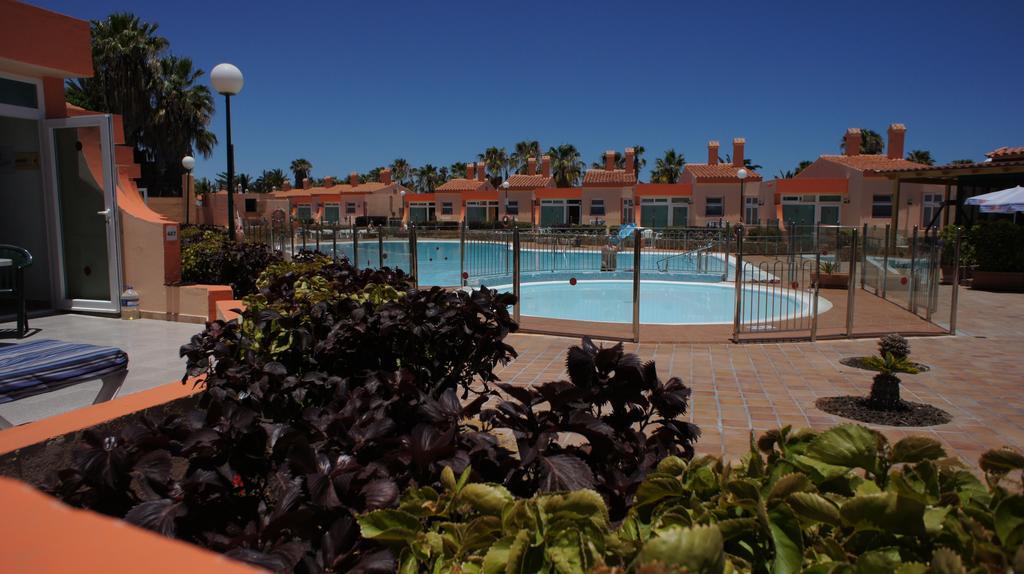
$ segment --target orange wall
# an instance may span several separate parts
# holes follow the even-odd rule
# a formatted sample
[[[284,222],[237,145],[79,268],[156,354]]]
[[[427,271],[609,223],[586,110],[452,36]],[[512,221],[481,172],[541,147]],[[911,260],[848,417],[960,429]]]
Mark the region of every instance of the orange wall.
[[[93,75],[90,35],[90,28],[88,22],[18,2],[0,0],[0,58],[18,62],[21,73],[31,73],[34,67],[39,76],[88,77]]]

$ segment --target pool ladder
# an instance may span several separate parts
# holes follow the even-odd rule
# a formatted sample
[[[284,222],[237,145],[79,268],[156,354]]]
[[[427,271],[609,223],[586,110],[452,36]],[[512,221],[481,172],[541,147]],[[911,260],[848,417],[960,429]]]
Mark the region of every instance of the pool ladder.
[[[708,259],[707,252],[711,250],[714,243],[709,241],[706,245],[681,253],[674,254],[663,258],[656,262],[657,269],[661,272],[668,272],[669,262],[676,258],[693,255],[696,255],[696,273],[707,273]]]

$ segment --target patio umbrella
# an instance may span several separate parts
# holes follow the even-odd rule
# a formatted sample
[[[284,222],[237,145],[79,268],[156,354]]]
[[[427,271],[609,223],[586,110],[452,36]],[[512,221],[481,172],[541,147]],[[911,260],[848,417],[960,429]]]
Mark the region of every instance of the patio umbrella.
[[[1014,213],[1024,211],[1024,187],[1017,186],[1012,188],[971,197],[965,200],[965,205],[977,205],[982,213]]]

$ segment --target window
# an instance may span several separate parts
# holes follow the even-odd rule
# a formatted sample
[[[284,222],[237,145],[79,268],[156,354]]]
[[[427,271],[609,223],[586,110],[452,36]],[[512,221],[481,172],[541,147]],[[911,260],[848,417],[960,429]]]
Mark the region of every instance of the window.
[[[304,222],[312,219],[311,209],[311,205],[299,205],[296,209],[296,218],[299,220]]]
[[[339,215],[340,209],[338,204],[326,204],[324,209],[323,220],[329,223],[337,223],[340,219]]]
[[[719,197],[708,197],[706,200],[705,217],[721,217],[724,215],[723,198]]]
[[[934,222],[936,226],[940,226],[940,221],[935,218],[940,211],[943,203],[943,195],[938,193],[923,193],[922,210],[922,227],[927,227]]]
[[[497,220],[498,210],[498,201],[468,201],[466,204],[466,221],[470,223],[492,222]]]
[[[37,109],[39,104],[38,101],[37,86],[32,83],[26,82],[0,77],[0,103],[14,106]]]
[[[634,215],[634,204],[633,199],[623,199],[622,224],[631,223],[635,222]]]
[[[507,215],[519,215],[518,200],[511,200],[507,201],[506,210]]]
[[[435,203],[431,202],[413,202],[409,204],[409,221],[413,223],[418,223],[435,220]]]
[[[453,202],[442,202],[442,215],[453,215]]]
[[[872,218],[888,218],[892,216],[892,202],[891,195],[886,194],[884,195],[873,195],[872,212]]]
[[[581,201],[571,199],[567,200],[541,200],[541,219],[540,224],[543,226],[555,225],[576,224],[580,224],[581,206]]]
[[[757,197],[745,197],[744,216],[744,222],[748,224],[755,224],[759,223],[759,207],[758,205],[759,201]]]
[[[840,195],[818,195],[818,202],[833,203],[839,203],[842,199]]]
[[[354,202],[346,202],[345,207],[345,213],[348,214],[355,214],[356,212],[356,203]]]
[[[254,198],[245,198],[245,211],[251,213],[257,211],[257,200]]]
[[[590,207],[590,216],[605,216],[605,207],[603,199],[592,199]]]

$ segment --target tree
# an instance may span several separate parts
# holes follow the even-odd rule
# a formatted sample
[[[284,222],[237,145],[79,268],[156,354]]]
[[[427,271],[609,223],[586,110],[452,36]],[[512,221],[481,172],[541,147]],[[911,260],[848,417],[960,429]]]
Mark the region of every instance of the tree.
[[[759,164],[754,164],[751,159],[745,158],[743,163],[745,168],[751,171],[756,171],[764,167]],[[719,157],[719,163],[731,164],[732,162],[731,154],[727,154],[723,157]]]
[[[784,172],[780,170],[778,173],[778,179],[789,179],[794,177],[814,162],[807,160],[802,160],[794,170],[788,170]]]
[[[251,176],[245,173],[236,173],[234,176],[234,183],[236,187],[236,191],[240,186],[242,192],[248,192],[253,186],[253,180]],[[217,174],[215,181],[218,189],[227,189],[227,172],[221,172]]]
[[[194,186],[194,192],[197,197],[212,193],[215,191],[214,184],[207,177],[203,177],[196,180]]]
[[[253,184],[252,191],[260,193],[268,193],[282,188],[287,178],[283,170],[279,169],[273,169],[271,170],[263,170],[260,175]]]
[[[155,151],[158,165],[163,169],[169,169],[173,177],[180,178],[183,169],[180,165],[180,159],[186,155],[200,155],[205,158],[209,158],[217,141],[216,135],[207,129],[214,111],[213,97],[207,86],[198,83],[204,72],[194,68],[191,59],[169,56],[160,60],[153,90],[155,106],[147,133],[152,134],[147,145]]]
[[[451,179],[460,178],[464,178],[466,174],[467,166],[466,162],[456,162],[450,165],[448,169],[447,177],[444,181]]]
[[[414,188],[417,193],[433,193],[439,183],[439,174],[436,167],[430,164],[426,164],[414,170]]]
[[[970,159],[957,159],[959,160],[954,160],[950,162],[949,161],[949,165],[970,165],[975,163],[974,160]]]
[[[907,155],[906,159],[913,162],[928,165],[934,165],[934,161],[929,150],[912,150]]]
[[[406,187],[410,186],[410,178],[412,174],[412,169],[408,162],[403,158],[397,158],[391,162],[391,167],[393,180]]]
[[[302,187],[303,179],[309,177],[314,166],[307,160],[302,158],[291,161],[290,168],[294,176],[294,185],[297,189]]]
[[[381,167],[375,167],[367,172],[360,175],[360,183],[375,182],[380,182],[380,173],[382,169]],[[336,180],[340,181],[340,178],[336,178]]]
[[[637,175],[637,179],[639,182],[639,175],[644,167],[646,166],[647,161],[643,157],[645,153],[645,147],[640,145],[633,146],[634,152],[634,171]]]
[[[671,148],[666,150],[664,156],[656,160],[655,167],[651,175],[651,181],[655,183],[676,183],[685,164],[685,159],[684,154],[677,152]]]
[[[478,159],[484,162],[490,181],[494,187],[498,187],[507,178],[509,163],[509,156],[504,148],[490,147],[484,151],[484,153],[478,154]]]
[[[526,173],[528,162],[528,158],[532,157],[538,160],[540,154],[539,141],[535,140],[524,140],[515,144],[513,153],[510,158],[510,166],[512,171],[522,174]]]
[[[881,154],[884,150],[884,142],[881,135],[876,131],[866,128],[861,128],[861,145],[860,154]],[[844,135],[840,145],[841,152],[845,153],[845,145],[846,139]]]
[[[582,175],[584,165],[579,152],[572,144],[564,144],[550,148],[547,155],[551,156],[552,174],[558,187],[572,187],[577,185]]]

